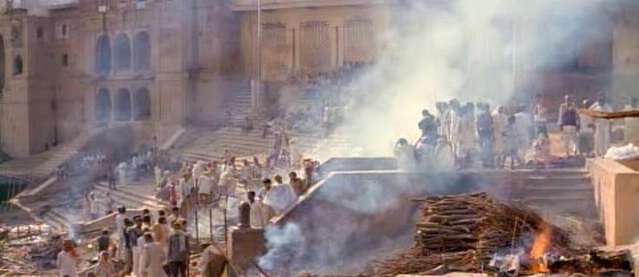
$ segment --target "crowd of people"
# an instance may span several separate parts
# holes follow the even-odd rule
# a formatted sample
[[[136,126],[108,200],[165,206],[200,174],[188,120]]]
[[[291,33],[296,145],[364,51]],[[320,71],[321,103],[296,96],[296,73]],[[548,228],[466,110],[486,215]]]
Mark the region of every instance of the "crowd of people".
[[[245,160],[238,161],[227,151],[227,157],[221,161],[216,160],[209,162],[184,162],[181,168],[175,172],[165,171],[161,174],[156,174],[156,183],[158,190],[156,197],[167,201],[172,205],[188,210],[194,203],[206,205],[217,203],[222,199],[243,199],[251,203],[259,203],[264,204],[263,210],[265,215],[260,217],[267,221],[275,215],[281,212],[296,201],[298,196],[302,195],[313,183],[313,172],[317,164],[307,159],[304,163],[304,179],[298,177],[297,172],[293,171],[288,172],[289,183],[284,185],[282,177],[273,171],[274,168],[260,162],[259,158],[253,157],[253,161]],[[265,177],[274,176],[272,180]]]
[[[395,150],[400,166],[405,169],[413,169],[421,165],[449,168],[466,168],[479,165],[488,168],[543,168],[569,166],[583,161],[583,157],[604,156],[611,144],[611,121],[603,119],[595,119],[579,113],[577,108],[590,109],[594,111],[611,112],[612,108],[602,93],[595,102],[585,99],[579,108],[573,96],[566,95],[563,103],[557,108],[557,121],[555,126],[559,129],[561,154],[551,153],[551,140],[548,131],[554,122],[550,122],[551,112],[544,104],[541,96],[537,96],[533,104],[529,106],[506,107],[500,106],[493,110],[488,103],[461,103],[456,99],[446,102],[436,103],[436,115],[424,109],[418,126],[422,134],[413,146],[404,137],[396,143]],[[638,124],[635,119],[627,119],[626,137],[632,137]],[[626,109],[637,109],[637,99],[633,97]]]
[[[104,277],[127,276],[150,277],[175,276],[187,277],[190,249],[189,242],[189,236],[185,229],[186,220],[180,216],[179,208],[173,208],[167,216],[167,211],[161,210],[154,215],[147,209],[143,210],[141,215],[136,215],[129,218],[125,207],[120,207],[115,218],[115,227],[112,231],[107,229],[103,230],[100,236],[96,238],[94,242],[97,253],[97,263],[85,274],[89,276]],[[63,249],[58,255],[57,264],[61,276],[78,276],[78,268],[80,260],[75,244],[72,240],[66,240],[63,245]]]

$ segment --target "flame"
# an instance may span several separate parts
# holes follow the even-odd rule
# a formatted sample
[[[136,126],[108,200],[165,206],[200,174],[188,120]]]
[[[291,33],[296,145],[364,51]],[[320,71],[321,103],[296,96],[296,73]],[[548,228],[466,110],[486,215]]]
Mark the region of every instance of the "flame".
[[[544,258],[544,255],[546,252],[550,243],[551,235],[551,230],[548,225],[544,224],[541,228],[537,233],[533,244],[530,250],[529,256],[532,262],[531,269],[535,272],[548,272],[549,270],[546,262]]]

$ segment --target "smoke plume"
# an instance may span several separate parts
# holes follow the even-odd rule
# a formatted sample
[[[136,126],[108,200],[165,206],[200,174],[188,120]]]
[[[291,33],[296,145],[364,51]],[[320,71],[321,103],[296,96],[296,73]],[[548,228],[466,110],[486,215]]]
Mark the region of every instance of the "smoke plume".
[[[437,101],[447,101],[454,98],[464,101],[485,101],[495,106],[508,104],[516,95],[518,100],[525,100],[535,93],[534,88],[538,80],[535,73],[543,70],[560,68],[574,59],[575,55],[592,42],[605,36],[609,31],[601,0],[569,0],[560,2],[549,0],[519,1],[509,0],[408,1],[395,10],[393,23],[388,33],[380,36],[378,45],[384,45],[377,62],[363,76],[352,83],[352,90],[359,93],[353,103],[353,109],[342,129],[356,139],[358,145],[365,148],[364,153],[370,155],[388,155],[393,144],[401,136],[413,141],[418,137],[417,123],[420,119],[422,109],[426,108],[435,113],[434,106]]]
[[[349,133],[368,155],[388,155],[394,142],[401,136],[414,141],[418,135],[417,123],[422,109],[426,108],[432,111],[436,102],[457,98],[461,101],[485,101],[495,105],[505,105],[517,97],[530,95],[537,79],[534,73],[542,70],[560,68],[571,60],[574,54],[605,34],[608,25],[601,0],[533,0],[529,1],[495,0],[420,1],[414,0],[395,7],[392,25],[387,33],[380,35],[378,44],[384,46],[375,64],[350,84],[355,105],[340,128]],[[417,191],[413,184],[396,184],[398,193],[373,190],[374,186],[358,186],[370,188],[356,194],[344,193],[346,187],[363,182],[353,181],[337,186],[322,188],[322,193],[313,195],[318,202],[343,211],[336,214],[334,209],[330,213],[325,206],[309,207],[304,217],[286,222],[286,226],[274,226],[267,229],[268,253],[260,259],[260,264],[269,270],[286,266],[296,270],[337,270],[364,265],[343,264],[358,255],[362,260],[374,259],[368,254],[389,252],[379,251],[388,244],[369,241],[352,242],[353,233],[367,233],[373,224],[341,215],[352,214],[367,217],[369,213],[392,210],[398,202],[408,201],[402,192]],[[408,218],[401,218],[405,226],[412,226]]]

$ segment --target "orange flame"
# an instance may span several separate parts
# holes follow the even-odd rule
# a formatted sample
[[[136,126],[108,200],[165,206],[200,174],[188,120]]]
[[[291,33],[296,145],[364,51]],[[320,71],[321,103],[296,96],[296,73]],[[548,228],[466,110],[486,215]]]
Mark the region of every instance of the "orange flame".
[[[550,243],[551,235],[551,230],[548,226],[544,224],[539,231],[538,231],[533,244],[530,250],[529,256],[532,261],[531,269],[535,272],[548,272],[549,270],[546,262],[543,257],[547,250]]]

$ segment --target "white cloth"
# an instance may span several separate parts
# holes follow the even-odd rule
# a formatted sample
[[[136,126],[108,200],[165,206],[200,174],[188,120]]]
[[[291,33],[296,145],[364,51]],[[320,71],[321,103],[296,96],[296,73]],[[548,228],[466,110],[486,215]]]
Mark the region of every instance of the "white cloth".
[[[122,162],[117,166],[117,170],[118,180],[119,185],[127,185],[128,181],[127,175],[128,167],[126,163],[127,162]]]
[[[456,147],[459,143],[459,139],[460,135],[459,133],[460,127],[460,119],[458,114],[455,110],[451,110],[449,114],[450,121],[450,128],[448,141],[450,142],[453,147],[453,151],[455,152],[457,151]]]
[[[562,135],[561,140],[562,138],[562,144],[567,155],[568,154],[569,155],[576,154],[577,150],[577,128],[574,126],[564,126],[563,128]]]
[[[227,166],[221,174],[218,187],[221,193],[228,195],[234,195],[235,193],[235,189],[237,180],[235,178],[235,171],[233,167],[229,167]]]
[[[610,145],[610,121],[605,119],[595,119],[595,145],[594,149],[597,156],[604,156],[606,153]],[[595,103],[591,108],[593,111],[610,112],[613,110],[608,104],[600,105],[599,103]]]
[[[287,184],[277,184],[271,188],[271,190],[266,193],[263,203],[269,206],[274,209],[277,214],[281,213],[288,207],[296,202],[297,196],[291,186]]]
[[[460,119],[459,129],[458,132],[459,136],[458,143],[459,143],[458,156],[468,155],[471,151],[475,149],[476,137],[476,126],[475,122],[474,115],[470,113],[465,113]]]
[[[266,226],[268,222],[268,218],[265,216],[266,214],[264,210],[266,208],[264,204],[259,200],[256,201],[250,204],[250,223],[251,227],[255,229],[259,229],[264,227]]]
[[[68,253],[64,251],[60,251],[57,256],[57,265],[59,272],[60,276],[64,276],[66,275],[70,277],[74,277],[78,276],[76,271],[77,269],[78,259],[74,257],[73,257]]]
[[[201,194],[211,194],[214,184],[214,179],[206,175],[201,175],[198,179],[198,193]]]
[[[624,134],[626,143],[635,143],[635,144],[639,143],[639,118],[635,117],[633,118],[625,118],[624,122],[625,124],[625,130]],[[626,106],[624,110],[626,111],[639,110],[639,107],[635,108],[631,106]]]
[[[507,124],[507,117],[505,114],[494,112],[492,115],[494,128],[493,129],[494,143],[493,148],[495,153],[499,155],[503,153],[505,149],[504,134]]]
[[[142,276],[149,277],[162,277],[167,276],[163,269],[163,265],[166,259],[166,255],[164,251],[162,246],[157,242],[156,242],[146,244],[143,248],[141,261],[141,270]]]

